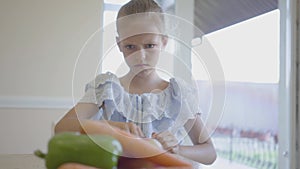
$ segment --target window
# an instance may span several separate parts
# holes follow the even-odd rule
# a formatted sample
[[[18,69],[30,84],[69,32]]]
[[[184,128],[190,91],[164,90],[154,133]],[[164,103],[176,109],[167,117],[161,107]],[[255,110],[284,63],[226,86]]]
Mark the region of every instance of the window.
[[[243,22],[204,36],[216,51],[223,68],[226,85],[226,94],[225,107],[222,118],[217,127],[213,135],[213,140],[216,146],[218,153],[218,159],[213,168],[224,168],[228,165],[232,168],[277,168],[278,146],[278,114],[279,110],[278,103],[279,63],[279,10],[275,10],[270,12]],[[192,59],[192,71],[194,76],[198,81],[201,91],[201,104],[205,112],[209,112],[210,105],[208,97],[211,97],[206,90],[209,83],[209,77],[204,68],[194,65],[202,65],[198,58],[193,54]],[[224,160],[232,163],[224,163]],[[196,46],[193,50],[197,50]]]
[[[118,48],[117,44],[115,42],[115,37],[111,37],[106,39],[111,41],[113,41],[109,43],[114,45],[107,48],[111,49],[109,51],[105,51],[103,52],[102,63],[101,65],[102,69],[100,72],[105,72],[109,71],[114,72],[119,72],[121,67],[122,68],[123,68],[121,72],[127,71],[127,67],[124,65],[122,55],[119,51]],[[104,3],[104,11],[103,18],[104,16],[103,23],[104,29],[105,31],[105,27],[114,27],[115,25],[114,21],[115,22],[117,15],[117,13],[121,6],[122,5],[128,2],[130,0],[105,0]],[[105,37],[105,32],[104,35]]]

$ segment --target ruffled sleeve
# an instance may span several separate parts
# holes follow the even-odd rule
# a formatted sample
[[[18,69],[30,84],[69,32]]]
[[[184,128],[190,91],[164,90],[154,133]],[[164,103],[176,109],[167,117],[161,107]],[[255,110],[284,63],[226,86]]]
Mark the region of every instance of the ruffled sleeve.
[[[84,96],[80,99],[79,103],[92,103],[96,104],[100,107],[103,104],[104,100],[112,100],[120,97],[120,93],[122,89],[120,87],[118,79],[115,75],[109,72],[106,72],[108,73],[98,75],[95,79],[87,84],[85,88],[85,92]]]
[[[178,131],[181,127],[182,129],[184,125],[189,119],[193,119],[195,118],[197,114],[201,113],[201,111],[199,101],[199,94],[196,86],[194,86],[185,82],[184,80],[180,79],[173,79],[174,82],[170,81],[173,87],[172,94],[172,98],[176,101],[172,101],[180,105],[179,109],[178,114],[174,120],[174,124],[172,127],[173,132],[174,131]]]

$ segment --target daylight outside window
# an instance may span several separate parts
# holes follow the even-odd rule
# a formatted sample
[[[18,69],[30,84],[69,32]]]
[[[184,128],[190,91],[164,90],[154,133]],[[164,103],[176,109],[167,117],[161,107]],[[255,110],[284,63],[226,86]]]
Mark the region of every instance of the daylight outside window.
[[[226,83],[226,93],[225,106],[222,118],[212,136],[215,145],[218,153],[218,159],[212,168],[219,169],[229,168],[260,169],[273,169],[277,168],[278,147],[278,114],[279,110],[278,105],[279,59],[279,10],[275,10],[270,12],[223,29],[204,36],[213,47],[219,58],[223,69]],[[209,111],[209,76],[195,55],[192,55],[192,69],[194,78],[198,79],[201,102],[204,114]],[[196,45],[193,50],[198,50]]]

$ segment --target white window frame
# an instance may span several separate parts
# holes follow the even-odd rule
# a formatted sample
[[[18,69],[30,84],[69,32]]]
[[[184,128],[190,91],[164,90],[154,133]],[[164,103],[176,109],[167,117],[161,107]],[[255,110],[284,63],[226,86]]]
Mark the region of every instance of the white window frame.
[[[100,16],[102,19],[101,28],[104,29],[104,12],[107,11],[113,11],[117,12],[121,7],[121,5],[109,3],[105,3],[103,0],[102,3],[101,16]],[[104,46],[102,45],[100,46],[102,53],[101,58],[101,62],[102,63],[102,62],[104,58],[103,58],[106,51],[104,51]],[[102,72],[103,67],[102,64],[101,64],[99,64],[98,68],[98,72]],[[100,34],[101,34],[100,37],[103,45],[103,37],[104,39],[103,31],[101,31]]]
[[[299,22],[299,0],[279,0],[280,18],[280,69],[279,92],[279,158],[278,169],[299,169],[300,165],[299,158],[299,151],[297,146],[299,139],[299,135],[296,133],[299,133],[299,124],[297,124],[297,114],[299,115],[299,99],[299,70],[298,66],[299,60],[299,24],[297,27],[297,16]]]

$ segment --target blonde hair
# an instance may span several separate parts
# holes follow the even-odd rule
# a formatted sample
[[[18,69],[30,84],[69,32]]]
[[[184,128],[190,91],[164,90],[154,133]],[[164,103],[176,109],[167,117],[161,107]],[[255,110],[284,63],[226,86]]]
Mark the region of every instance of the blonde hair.
[[[145,15],[138,15],[141,16],[146,16],[150,18],[151,18],[151,24],[157,25],[157,26],[161,32],[164,32],[165,28],[164,18],[163,13],[164,13],[162,8],[153,0],[131,0],[120,8],[120,9],[117,16],[117,30],[120,30],[119,22],[123,16],[125,18],[126,16],[133,15],[132,19],[133,17],[134,19],[134,14],[147,14]]]
[[[118,13],[117,18],[118,19],[121,17],[133,14],[149,12],[154,12],[163,13],[163,11],[161,7],[153,0],[131,0],[126,4],[121,7]]]

